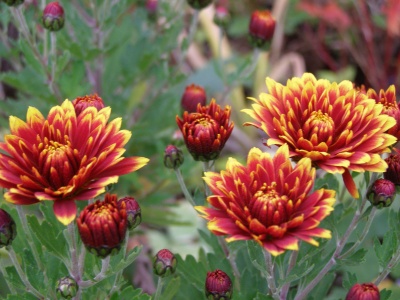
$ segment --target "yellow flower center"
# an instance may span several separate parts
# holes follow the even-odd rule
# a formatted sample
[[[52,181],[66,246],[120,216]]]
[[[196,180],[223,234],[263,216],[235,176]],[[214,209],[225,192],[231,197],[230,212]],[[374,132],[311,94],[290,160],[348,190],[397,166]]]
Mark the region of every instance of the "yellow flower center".
[[[324,142],[329,146],[332,142],[335,126],[333,119],[326,113],[324,113],[320,110],[316,111],[313,111],[308,119],[305,123],[303,127],[304,137],[311,141],[315,147],[320,143]]]
[[[251,211],[251,215],[258,220],[267,227],[273,225],[281,225],[289,220],[291,212],[287,210],[287,205],[288,199],[286,195],[280,195],[276,190],[277,182],[273,182],[269,187],[265,182],[260,189],[254,194],[252,204]]]

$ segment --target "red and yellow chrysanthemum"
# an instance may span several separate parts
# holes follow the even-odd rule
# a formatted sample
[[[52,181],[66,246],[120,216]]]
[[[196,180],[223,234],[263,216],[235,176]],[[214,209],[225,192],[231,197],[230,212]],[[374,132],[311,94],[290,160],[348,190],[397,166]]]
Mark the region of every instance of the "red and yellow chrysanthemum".
[[[378,103],[383,104],[383,109],[382,113],[386,114],[392,117],[396,120],[396,125],[389,129],[387,133],[394,135],[398,140],[400,137],[400,109],[398,104],[396,100],[396,95],[395,86],[391,85],[386,91],[382,89],[377,93],[374,89],[369,89],[366,93],[367,97],[373,99]]]
[[[74,220],[77,212],[75,200],[87,200],[97,196],[104,192],[107,185],[117,182],[118,176],[132,172],[142,167],[148,162],[148,158],[138,157],[123,157],[124,147],[132,135],[128,130],[120,130],[121,124],[121,118],[109,121],[111,110],[109,106],[98,110],[94,107],[87,107],[77,116],[73,105],[71,101],[66,100],[59,106],[52,107],[46,119],[36,108],[29,107],[26,122],[14,116],[10,116],[10,134],[5,136],[5,141],[0,144],[0,186],[9,190],[4,194],[5,200],[18,205],[27,205],[47,200],[54,201],[53,208],[57,219],[65,225]]]
[[[196,208],[208,222],[208,227],[215,235],[228,235],[227,242],[238,240],[255,240],[273,255],[280,255],[286,250],[298,250],[298,240],[303,240],[316,246],[319,244],[313,237],[331,238],[330,231],[318,227],[321,221],[332,212],[335,199],[335,191],[324,189],[317,190],[311,193],[315,178],[315,171],[309,158],[303,158],[293,168],[289,156],[289,147],[285,144],[279,148],[273,157],[257,148],[252,148],[249,153],[246,167],[231,157],[228,161],[225,170],[218,173],[206,171],[204,179],[213,194],[206,200],[211,204],[212,208],[200,206]]]
[[[306,73],[300,78],[294,78],[288,81],[286,87],[269,78],[266,81],[269,93],[262,93],[259,99],[251,98],[256,102],[252,105],[252,109],[245,109],[244,112],[250,115],[255,121],[244,124],[251,125],[263,130],[269,136],[266,145],[282,145],[286,143],[289,145],[290,155],[297,159],[303,157],[309,157],[315,165],[330,173],[339,173],[343,175],[344,182],[348,190],[354,197],[358,198],[358,191],[350,174],[349,170],[360,172],[368,171],[377,172],[384,172],[388,166],[379,154],[389,151],[389,147],[396,142],[396,138],[386,132],[396,124],[395,119],[383,113],[384,106],[367,97],[365,93],[355,90],[351,81],[343,81],[338,84],[321,79],[317,80],[312,74]]]

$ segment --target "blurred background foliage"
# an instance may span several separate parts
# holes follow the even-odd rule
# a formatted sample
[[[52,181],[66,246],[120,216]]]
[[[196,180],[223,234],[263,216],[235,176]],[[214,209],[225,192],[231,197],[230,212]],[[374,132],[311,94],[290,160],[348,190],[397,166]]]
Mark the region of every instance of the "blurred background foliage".
[[[227,260],[219,260],[221,249],[216,240],[204,227],[204,223],[184,199],[173,171],[166,169],[163,164],[164,149],[169,143],[181,147],[185,155],[185,162],[181,168],[186,183],[199,205],[205,202],[201,164],[194,162],[177,133],[176,116],[181,114],[180,98],[186,86],[192,83],[205,87],[208,101],[215,98],[220,105],[231,105],[235,129],[216,165],[216,169],[223,168],[229,155],[244,161],[250,148],[255,146],[263,148],[261,135],[242,126],[246,120],[240,110],[249,105],[247,96],[257,97],[265,89],[265,76],[284,82],[292,76],[300,76],[307,71],[330,80],[350,79],[358,85],[380,89],[394,83],[399,91],[400,44],[399,27],[400,4],[395,0],[342,1],[324,0],[277,0],[217,1],[200,12],[198,25],[192,43],[188,45],[188,31],[195,12],[182,0],[159,0],[156,14],[146,11],[145,0],[82,0],[60,1],[65,11],[65,27],[56,34],[56,65],[53,79],[50,34],[41,26],[41,14],[46,1],[28,0],[20,7],[29,31],[24,32],[15,9],[0,2],[0,131],[2,136],[8,132],[8,116],[14,115],[24,119],[28,106],[35,106],[45,115],[52,106],[65,100],[97,92],[111,108],[113,117],[122,117],[124,128],[131,130],[133,135],[127,147],[126,156],[144,156],[150,158],[150,163],[138,172],[121,177],[117,185],[110,188],[120,196],[130,195],[138,200],[142,208],[142,224],[130,238],[130,248],[142,243],[143,249],[135,263],[127,272],[135,286],[143,288],[145,292],[153,293],[155,284],[152,278],[150,255],[163,247],[180,254],[178,271],[186,276],[181,278],[181,295],[192,293],[201,299],[204,277],[209,268],[223,267]],[[264,50],[257,58],[254,71],[247,75],[245,68],[252,64],[254,50],[248,41],[248,23],[252,11],[270,8],[278,23],[269,53]],[[216,4],[227,5],[232,16],[226,30],[222,32],[212,22]],[[343,277],[350,282],[354,272],[361,275],[372,266],[364,264],[366,253],[353,269],[341,266],[340,278],[329,276],[330,283]],[[242,278],[254,279],[254,268],[245,254],[245,243],[235,243],[242,263]],[[249,294],[237,299],[265,299],[264,282],[242,281],[241,285],[252,284],[259,287],[259,294]],[[331,300],[344,295],[344,290],[332,288],[329,292]],[[347,216],[336,214],[329,219],[336,222]],[[196,278],[187,277],[194,270],[201,270]],[[382,238],[385,230],[377,228]],[[396,270],[393,278],[399,277],[400,271]],[[338,185],[336,178],[325,179],[334,181]],[[344,209],[352,210],[344,203]],[[257,291],[256,287],[247,293]]]

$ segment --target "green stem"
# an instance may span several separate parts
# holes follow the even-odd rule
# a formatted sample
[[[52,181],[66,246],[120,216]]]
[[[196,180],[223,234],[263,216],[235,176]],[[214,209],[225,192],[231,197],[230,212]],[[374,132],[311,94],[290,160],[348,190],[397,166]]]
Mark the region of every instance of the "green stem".
[[[364,197],[359,208],[356,212],[351,222],[342,238],[341,238],[337,244],[336,249],[331,258],[328,262],[314,279],[301,291],[296,295],[295,300],[301,300],[306,298],[312,290],[318,283],[328,272],[336,263],[336,261],[341,253],[347,241],[351,234],[355,229],[361,217],[361,213],[364,209],[365,205],[367,201],[367,197]]]
[[[289,264],[286,272],[286,276],[289,276],[290,273],[296,264],[297,259],[298,255],[298,251],[292,251],[291,256],[290,254]],[[287,295],[289,291],[291,282],[288,282],[282,287],[280,295],[280,300],[285,300],[287,299]]]
[[[51,56],[50,54],[51,60],[51,68],[50,85],[53,86],[55,80],[55,76],[57,60],[57,56],[56,52],[57,46],[57,39],[55,31],[50,33],[51,47]]]
[[[192,18],[187,37],[187,45],[186,47],[181,54],[179,60],[178,65],[178,69],[181,70],[182,66],[187,54],[188,50],[190,46],[193,41],[194,36],[197,28],[199,18],[199,14],[200,10],[195,10],[193,15]]]
[[[153,300],[159,300],[163,299],[161,297],[163,287],[165,282],[163,277],[159,277],[158,280],[157,288],[154,296]]]
[[[233,271],[235,279],[234,285],[235,283],[235,289],[240,292],[240,273],[237,266],[236,261],[236,255],[233,251],[229,251],[226,240],[221,236],[217,236],[220,245],[224,253],[225,257],[227,257]]]
[[[271,295],[275,300],[279,300],[280,299],[279,295],[279,291],[277,289],[274,276],[274,264],[272,260],[271,254],[268,251],[264,250],[264,256],[266,261],[267,269],[268,270],[266,270],[268,274],[267,277],[267,282],[269,290]]]
[[[117,289],[121,287],[118,284],[119,280],[122,275],[123,270],[121,270],[116,273],[114,281],[113,286],[110,291],[109,294],[111,296],[113,292],[117,290]],[[124,255],[124,259],[126,256],[127,249],[129,237],[129,230],[127,230],[125,236],[124,244],[121,251],[123,251]]]
[[[102,267],[100,273],[95,276],[94,281],[98,282],[102,280],[106,277],[106,273],[109,267],[110,260],[110,256],[109,254],[106,258],[102,259]]]
[[[78,285],[81,280],[81,274],[79,273],[80,267],[79,268],[79,263],[76,238],[75,229],[75,222],[71,222],[67,227],[68,237],[69,250],[71,257],[70,268],[71,277],[78,283]]]
[[[374,284],[378,286],[388,275],[391,271],[398,263],[400,260],[400,247],[399,247],[396,252],[395,254],[389,262],[386,268],[383,270],[375,281]]]
[[[193,207],[196,206],[196,205],[186,186],[183,178],[180,169],[175,169],[176,176],[182,191],[183,192],[186,199],[190,202]]]
[[[32,293],[34,296],[40,299],[44,299],[45,297],[32,286],[23,270],[22,269],[18,261],[18,259],[14,250],[11,246],[7,246],[8,253],[11,260],[20,278],[26,287],[28,292]]]
[[[364,227],[363,231],[361,235],[356,241],[351,248],[350,248],[344,253],[342,254],[337,258],[342,259],[353,253],[353,252],[363,241],[368,233],[375,215],[377,211],[377,208],[374,206],[368,216],[368,218],[367,222]]]

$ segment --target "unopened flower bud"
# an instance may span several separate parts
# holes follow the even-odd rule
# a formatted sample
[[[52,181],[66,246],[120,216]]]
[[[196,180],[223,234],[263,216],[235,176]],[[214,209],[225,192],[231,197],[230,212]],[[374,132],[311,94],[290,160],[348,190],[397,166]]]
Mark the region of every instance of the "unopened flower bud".
[[[51,31],[57,31],[63,28],[65,19],[64,18],[64,11],[63,7],[59,4],[60,3],[56,1],[54,2],[49,2],[44,9],[42,19],[43,26],[47,29]]]
[[[389,180],[383,179],[377,179],[370,188],[367,194],[367,197],[371,204],[378,207],[379,208],[386,207],[390,206],[394,199],[396,194],[396,188],[394,184],[394,183]]]
[[[90,252],[102,258],[118,253],[124,240],[127,227],[127,216],[125,203],[121,203],[119,208],[117,204],[117,196],[114,194],[105,194],[105,201],[97,201],[85,207],[77,219],[78,229],[83,243]]]
[[[0,208],[0,248],[10,245],[16,236],[17,231],[16,230],[16,225],[14,221],[10,215],[4,210]]]
[[[119,208],[121,207],[122,203],[125,203],[125,207],[127,215],[128,229],[133,229],[137,227],[141,222],[141,209],[137,201],[132,197],[126,196],[128,197],[121,198],[117,203]]]
[[[256,47],[261,47],[265,44],[272,39],[274,32],[276,23],[274,18],[269,10],[262,11],[256,11],[252,14],[249,25],[249,36],[251,44]]]
[[[364,283],[362,284],[356,284],[351,288],[346,296],[345,300],[378,300],[380,299],[380,295],[379,290],[375,284],[371,283]]]
[[[400,153],[395,153],[386,158],[385,161],[388,165],[388,166],[387,170],[383,173],[384,178],[391,181],[396,185],[400,185]]]
[[[1,0],[9,6],[17,6],[23,3],[25,1],[23,0]]]
[[[180,149],[173,145],[169,145],[165,148],[164,161],[164,166],[170,169],[177,169],[182,165],[184,161],[184,157],[182,152]]]
[[[151,15],[156,15],[157,10],[158,6],[158,0],[147,0],[146,3],[146,8],[147,12]]]
[[[75,297],[79,288],[77,283],[75,280],[68,276],[61,278],[57,281],[57,286],[56,291],[59,297],[61,297],[65,299],[71,299]]]
[[[223,110],[213,98],[209,106],[198,106],[196,113],[189,113],[185,111],[181,120],[177,115],[176,120],[177,124],[181,131],[187,148],[195,160],[204,162],[214,160],[218,157],[230,135],[233,129],[234,125],[230,120],[231,108],[227,105]]]
[[[159,276],[162,277],[166,277],[175,272],[177,265],[177,261],[173,253],[167,249],[162,249],[154,256],[153,261],[153,265],[154,273]]]
[[[211,300],[222,299],[226,300],[232,298],[232,294],[233,290],[232,287],[232,283],[228,275],[224,272],[218,269],[212,272],[208,272],[205,285],[205,291],[207,299]]]
[[[226,29],[230,21],[230,15],[228,10],[225,6],[221,5],[216,7],[214,17],[213,19],[214,23],[223,29]]]
[[[181,105],[184,111],[188,111],[189,113],[196,112],[198,104],[202,106],[206,106],[206,93],[203,87],[199,86],[200,85],[191,84],[186,87],[184,93],[182,94],[181,101]]]
[[[98,110],[100,110],[105,107],[104,103],[101,97],[96,94],[92,94],[90,95],[82,96],[75,98],[72,102],[74,106],[75,110],[77,116],[88,107],[94,107]]]
[[[187,0],[187,2],[192,8],[197,9],[199,10],[204,8],[209,5],[212,1],[213,0]]]

